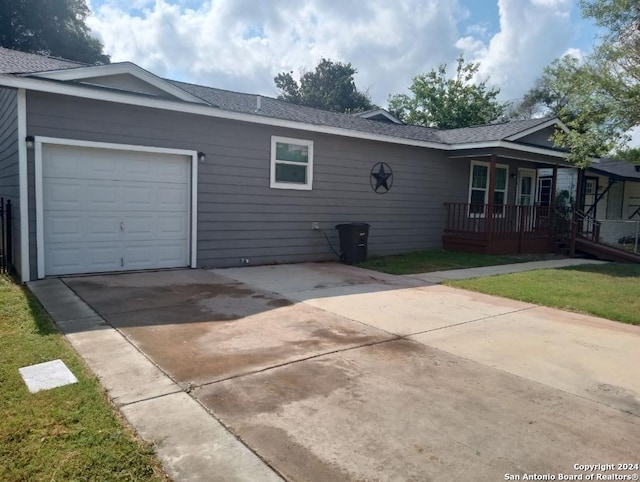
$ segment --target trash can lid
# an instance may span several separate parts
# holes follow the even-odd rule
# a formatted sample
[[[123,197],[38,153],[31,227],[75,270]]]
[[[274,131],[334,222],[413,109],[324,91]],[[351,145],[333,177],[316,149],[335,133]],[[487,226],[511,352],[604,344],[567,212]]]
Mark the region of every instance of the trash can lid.
[[[351,223],[347,223],[339,224],[335,226],[335,229],[339,229],[347,227],[358,228],[370,227],[370,224],[361,222],[353,222]]]

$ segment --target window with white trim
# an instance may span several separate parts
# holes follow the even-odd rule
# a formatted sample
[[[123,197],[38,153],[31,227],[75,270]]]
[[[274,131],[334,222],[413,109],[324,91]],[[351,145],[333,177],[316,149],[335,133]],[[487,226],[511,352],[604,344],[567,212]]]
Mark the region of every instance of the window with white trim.
[[[271,161],[270,188],[302,190],[311,190],[313,178],[313,141],[274,136],[271,137]]]
[[[469,189],[469,214],[473,217],[485,217],[485,207],[489,202],[489,175],[490,163],[479,161],[471,161]],[[495,189],[493,194],[494,214],[500,216],[504,214],[504,207],[507,197],[509,167],[506,165],[496,165]]]

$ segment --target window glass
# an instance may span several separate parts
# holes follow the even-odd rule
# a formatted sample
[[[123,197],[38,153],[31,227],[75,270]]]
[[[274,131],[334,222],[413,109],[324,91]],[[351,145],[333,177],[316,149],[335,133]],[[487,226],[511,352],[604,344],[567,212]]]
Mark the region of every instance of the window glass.
[[[496,168],[496,176],[495,189],[500,190],[505,190],[506,188],[507,174],[507,170],[503,168]]]
[[[276,142],[276,161],[286,161],[302,163],[308,163],[308,147],[303,145],[299,145]]]
[[[276,163],[276,182],[306,183],[306,166],[301,166],[286,164]]]
[[[483,189],[487,187],[488,171],[487,166],[477,165],[473,165],[472,188],[481,188]]]

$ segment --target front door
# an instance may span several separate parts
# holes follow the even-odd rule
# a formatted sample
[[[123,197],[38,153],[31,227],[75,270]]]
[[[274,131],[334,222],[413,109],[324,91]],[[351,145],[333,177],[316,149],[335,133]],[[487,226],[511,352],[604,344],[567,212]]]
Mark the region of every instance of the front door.
[[[532,169],[526,169],[520,168],[518,171],[517,199],[516,204],[524,206],[530,206],[534,205],[535,195],[535,189],[536,171]]]
[[[517,185],[517,191],[516,204],[520,206],[526,206],[531,208],[520,208],[520,216],[524,217],[521,226],[524,225],[527,231],[531,231],[533,228],[535,220],[535,216],[533,210],[533,206],[535,201],[536,171],[531,169],[518,168]]]

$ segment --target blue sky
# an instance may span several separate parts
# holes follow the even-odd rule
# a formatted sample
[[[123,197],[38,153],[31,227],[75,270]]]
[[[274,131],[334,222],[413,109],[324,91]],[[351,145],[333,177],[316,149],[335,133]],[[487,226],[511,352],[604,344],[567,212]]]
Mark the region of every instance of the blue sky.
[[[356,82],[360,89],[368,90],[374,102],[385,107],[388,94],[405,92],[413,77],[446,62],[452,71],[457,56],[463,52],[466,59],[481,62],[481,76],[502,89],[503,100],[515,100],[530,88],[545,66],[555,58],[569,52],[580,55],[591,50],[596,32],[591,22],[583,20],[576,0],[367,0],[147,0],[87,0],[93,12],[88,23],[114,61],[131,61],[161,76],[227,89],[273,96],[278,95],[272,79],[278,72],[311,70],[321,58],[352,63],[358,70]]]

